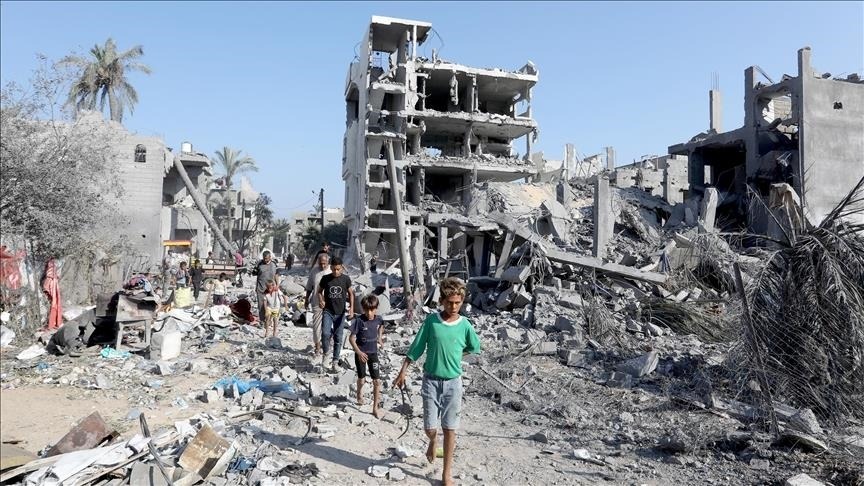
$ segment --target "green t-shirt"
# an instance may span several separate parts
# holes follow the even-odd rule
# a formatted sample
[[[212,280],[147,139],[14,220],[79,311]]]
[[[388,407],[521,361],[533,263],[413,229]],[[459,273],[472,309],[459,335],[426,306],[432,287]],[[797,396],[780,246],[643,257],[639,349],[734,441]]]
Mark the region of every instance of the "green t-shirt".
[[[462,375],[462,359],[463,353],[479,354],[480,350],[479,338],[469,320],[462,315],[457,321],[450,323],[444,323],[439,313],[428,315],[408,351],[407,356],[411,361],[416,362],[427,351],[427,355],[423,372],[441,379],[451,379]]]

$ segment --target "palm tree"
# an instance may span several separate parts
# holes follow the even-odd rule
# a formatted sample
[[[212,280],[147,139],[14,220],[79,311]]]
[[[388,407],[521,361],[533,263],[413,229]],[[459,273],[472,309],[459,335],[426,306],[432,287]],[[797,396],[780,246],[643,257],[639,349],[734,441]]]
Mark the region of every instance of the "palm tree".
[[[121,122],[126,108],[131,113],[138,101],[138,96],[136,91],[126,78],[126,73],[130,71],[140,71],[150,75],[151,69],[136,60],[144,55],[142,46],[137,45],[119,54],[113,39],[109,37],[103,46],[96,45],[89,51],[92,57],[88,58],[71,55],[64,57],[59,63],[79,70],[77,77],[70,88],[67,103],[75,107],[76,111],[83,109],[95,110],[98,101],[100,110],[104,110],[107,98],[111,120]]]
[[[214,159],[216,166],[224,173],[225,187],[227,191],[231,190],[235,176],[247,172],[257,172],[258,170],[256,163],[252,157],[241,155],[243,150],[235,150],[225,145],[220,151],[216,151]],[[233,242],[233,219],[234,197],[227,197],[228,221],[228,239]]]

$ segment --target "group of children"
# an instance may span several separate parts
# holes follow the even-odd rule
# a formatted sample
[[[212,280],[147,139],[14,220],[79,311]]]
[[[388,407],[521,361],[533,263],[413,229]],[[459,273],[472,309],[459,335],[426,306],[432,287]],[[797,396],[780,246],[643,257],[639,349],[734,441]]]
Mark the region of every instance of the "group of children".
[[[461,411],[462,393],[462,358],[465,353],[480,353],[480,341],[469,319],[459,314],[467,293],[464,282],[456,278],[445,278],[439,284],[441,310],[426,317],[409,348],[398,375],[392,384],[395,389],[405,387],[409,366],[426,354],[421,389],[423,404],[424,431],[429,440],[426,456],[429,463],[433,462],[436,456],[437,431],[440,427],[443,432],[443,485],[453,484],[451,478],[456,436]],[[379,419],[384,415],[380,408],[381,378],[379,351],[383,345],[384,327],[382,318],[377,315],[378,299],[374,294],[365,295],[361,300],[362,313],[354,317],[354,296],[350,278],[344,275],[342,261],[334,256],[330,261],[330,273],[322,276],[315,284],[315,303],[323,312],[323,324],[320,328],[320,336],[314,336],[316,351],[319,343],[324,344],[322,368],[326,368],[329,346],[333,344],[333,359],[331,367],[338,361],[342,346],[343,327],[350,321],[349,342],[353,350],[357,377],[356,394],[357,405],[364,405],[363,389],[367,376],[371,378],[373,386],[372,414]],[[287,303],[275,280],[269,281],[265,295],[265,338],[276,335],[279,316]],[[313,327],[313,335],[319,330]],[[307,293],[307,304],[311,303]]]

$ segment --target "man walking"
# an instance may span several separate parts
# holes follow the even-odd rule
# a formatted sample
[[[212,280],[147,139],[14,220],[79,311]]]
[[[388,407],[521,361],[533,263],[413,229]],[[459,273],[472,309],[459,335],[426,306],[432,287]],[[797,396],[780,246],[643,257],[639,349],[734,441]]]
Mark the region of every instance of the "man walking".
[[[318,266],[311,270],[306,284],[305,308],[312,311],[312,322],[310,324],[312,331],[314,350],[314,355],[318,356],[321,352],[322,327],[323,311],[319,303],[317,288],[323,276],[330,274],[329,255],[323,254],[318,257]]]
[[[256,292],[259,318],[262,324],[262,326],[266,319],[265,302],[265,295],[267,291],[267,284],[271,281],[276,281],[278,286],[277,266],[272,260],[271,251],[264,251],[262,255],[262,260],[259,261],[253,273],[257,276],[256,287]]]
[[[346,300],[348,304],[348,312],[349,316],[354,316],[354,294],[350,278],[343,274],[344,269],[342,259],[334,256],[331,260],[331,274],[322,276],[317,288],[319,307],[323,309],[322,328],[323,353],[322,360],[322,369],[326,366],[327,356],[332,337],[334,347],[330,368],[335,368],[340,355],[345,321]]]

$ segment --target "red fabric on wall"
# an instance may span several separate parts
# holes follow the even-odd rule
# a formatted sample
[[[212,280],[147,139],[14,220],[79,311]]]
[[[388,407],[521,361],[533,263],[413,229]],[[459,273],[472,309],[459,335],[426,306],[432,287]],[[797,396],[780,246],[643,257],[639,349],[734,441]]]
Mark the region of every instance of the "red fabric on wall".
[[[62,324],[62,309],[60,297],[59,277],[55,261],[52,257],[46,264],[42,287],[50,302],[50,308],[47,325],[47,329],[54,329],[59,328]]]
[[[19,268],[19,263],[25,254],[23,250],[15,253],[10,252],[5,245],[0,248],[0,284],[11,290],[17,290],[21,285],[21,276]]]

